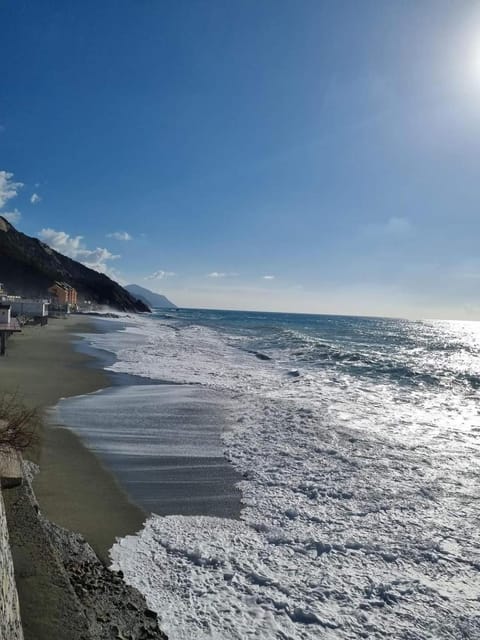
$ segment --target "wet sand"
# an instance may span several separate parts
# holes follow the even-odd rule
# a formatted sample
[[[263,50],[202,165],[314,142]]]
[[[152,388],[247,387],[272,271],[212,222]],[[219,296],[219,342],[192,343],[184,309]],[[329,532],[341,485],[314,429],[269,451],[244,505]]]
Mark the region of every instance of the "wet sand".
[[[109,388],[94,394],[67,399],[59,403],[51,417],[68,426],[97,454],[135,503],[147,511],[160,515],[203,515],[239,519],[241,507],[241,493],[235,485],[243,479],[224,456],[224,446],[221,436],[228,423],[228,412],[232,409],[222,394],[193,385],[152,384],[148,379],[143,379],[143,384],[133,384],[130,378],[130,384]]]
[[[42,511],[47,518],[66,528],[82,533],[103,560],[108,563],[108,551],[117,537],[133,533],[141,529],[147,514],[130,501],[111,473],[106,470],[95,454],[88,450],[74,433],[62,427],[45,424],[40,433],[40,443],[29,457],[39,464],[41,470],[34,482],[34,489]],[[109,377],[105,372],[93,366],[94,358],[73,348],[74,334],[95,331],[95,322],[89,319],[73,316],[67,319],[50,319],[47,327],[25,327],[22,333],[14,336],[8,341],[6,357],[0,359],[0,391],[16,391],[27,405],[43,409],[56,404],[60,398],[89,393],[110,385]]]

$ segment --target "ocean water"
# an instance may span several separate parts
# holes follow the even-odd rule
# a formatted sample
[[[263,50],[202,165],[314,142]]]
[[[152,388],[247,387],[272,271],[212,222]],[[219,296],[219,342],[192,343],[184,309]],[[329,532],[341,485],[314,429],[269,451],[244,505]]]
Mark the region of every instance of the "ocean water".
[[[123,439],[104,437],[105,422],[89,427],[93,445],[108,451],[121,447],[141,461],[154,446],[168,456],[225,458],[231,463],[242,499],[240,518],[192,515],[175,507],[151,515],[141,533],[118,540],[111,551],[112,564],[123,571],[127,580],[143,592],[171,640],[233,639],[400,638],[405,639],[480,638],[480,323],[471,323],[302,315],[184,310],[126,319],[126,326],[111,321],[112,331],[88,337],[92,345],[116,356],[111,370],[187,386],[199,403],[206,397],[217,427],[200,436],[172,429],[158,437],[145,415],[137,415],[137,431]],[[92,416],[105,399],[101,393],[75,401],[92,404]],[[126,414],[139,404],[123,402]],[[156,392],[152,383],[142,393]]]

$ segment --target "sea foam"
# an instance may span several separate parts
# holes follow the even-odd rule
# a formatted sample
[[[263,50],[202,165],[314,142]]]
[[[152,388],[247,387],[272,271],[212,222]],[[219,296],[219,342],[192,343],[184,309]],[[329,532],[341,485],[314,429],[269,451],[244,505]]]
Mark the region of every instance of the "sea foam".
[[[113,565],[123,571],[127,580],[141,590],[160,617],[162,627],[173,640],[199,639],[288,638],[480,638],[480,555],[475,484],[478,480],[480,447],[475,394],[425,388],[410,389],[331,368],[314,370],[304,365],[297,376],[288,376],[293,364],[287,358],[270,361],[259,359],[212,329],[143,318],[123,332],[94,336],[93,342],[118,356],[112,369],[160,379],[199,384],[223,392],[232,404],[224,437],[226,455],[242,474],[243,507],[241,521],[204,517],[152,516],[139,534],[119,540],[111,550]]]

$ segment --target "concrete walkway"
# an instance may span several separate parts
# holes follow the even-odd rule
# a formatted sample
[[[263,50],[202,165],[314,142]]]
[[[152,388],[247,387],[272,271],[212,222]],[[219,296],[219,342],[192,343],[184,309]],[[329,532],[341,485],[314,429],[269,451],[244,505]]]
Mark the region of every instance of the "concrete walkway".
[[[10,540],[25,640],[47,640],[67,638],[71,640],[89,640],[88,626],[86,617],[76,595],[51,543],[38,517],[35,500],[27,482],[19,486],[4,491],[3,495],[6,509]]]
[[[3,492],[7,519],[24,636],[24,640],[116,640],[129,638],[133,640],[168,640],[159,629],[157,615],[147,607],[144,597],[135,589],[126,584],[121,573],[108,570],[99,560],[95,553],[82,536],[61,528],[44,518],[40,513],[31,485],[31,477],[26,477],[23,483]],[[30,463],[21,463],[24,474],[31,475],[32,467]]]

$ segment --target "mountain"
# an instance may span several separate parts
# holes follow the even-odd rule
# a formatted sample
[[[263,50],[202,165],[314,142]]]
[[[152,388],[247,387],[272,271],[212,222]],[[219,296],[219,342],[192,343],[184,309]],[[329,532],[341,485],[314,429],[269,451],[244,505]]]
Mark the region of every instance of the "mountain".
[[[89,268],[74,260],[59,253],[37,239],[28,236],[18,231],[4,218],[0,216],[0,280],[10,294],[26,296],[46,297],[48,288],[56,281],[65,281],[76,289],[79,295],[79,302],[83,299],[121,311],[143,312],[151,310],[143,302],[137,299],[117,283],[105,275]]]
[[[153,308],[164,308],[175,309],[178,307],[164,296],[165,295],[158,294],[136,284],[126,285],[125,289],[131,293],[135,297],[142,301],[150,307]]]

